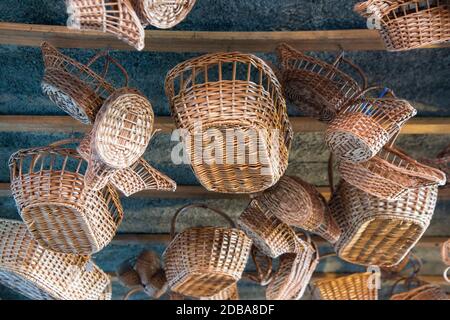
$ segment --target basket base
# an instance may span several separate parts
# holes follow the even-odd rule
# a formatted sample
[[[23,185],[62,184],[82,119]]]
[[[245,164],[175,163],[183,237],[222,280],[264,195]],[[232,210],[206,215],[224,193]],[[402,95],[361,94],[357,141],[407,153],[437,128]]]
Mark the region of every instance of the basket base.
[[[220,293],[224,290],[235,284],[237,280],[234,277],[221,273],[222,274],[214,273],[207,274],[201,273],[196,274],[192,273],[185,276],[181,279],[177,280],[176,284],[171,286],[171,290],[182,295],[191,297],[202,298],[208,298]]]

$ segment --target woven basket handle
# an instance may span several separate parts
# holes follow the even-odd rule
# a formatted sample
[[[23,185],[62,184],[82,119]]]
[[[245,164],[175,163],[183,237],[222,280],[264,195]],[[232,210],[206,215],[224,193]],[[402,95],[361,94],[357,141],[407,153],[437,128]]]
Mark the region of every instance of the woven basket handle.
[[[397,97],[392,89],[382,86],[373,86],[368,88],[367,88],[360,93],[356,98],[361,98],[368,94],[370,92],[378,90],[378,91],[382,91],[382,94],[377,98],[379,99],[383,98],[387,96],[392,96],[390,97],[396,99]]]
[[[138,293],[145,292],[144,287],[142,286],[137,286],[131,289],[131,290],[127,292],[123,298],[123,300],[128,300],[134,295]]]
[[[251,252],[251,256],[256,268],[256,275],[248,273],[244,273],[242,277],[249,280],[259,284],[259,285],[264,286],[268,285],[272,280],[273,276],[273,270],[272,268],[273,262],[272,258],[268,257],[269,256],[264,255],[265,263],[266,261],[267,267],[265,271],[257,258],[258,252],[259,254],[259,249],[255,246],[253,246]]]
[[[123,66],[115,59],[111,57],[108,50],[105,50],[98,53],[92,58],[91,58],[85,66],[90,67],[101,58],[104,57],[106,60],[104,68],[102,75],[103,78],[105,78],[108,72],[110,63],[112,63],[117,66],[120,71],[123,75],[124,79],[124,83],[123,87],[128,87],[129,81],[129,77],[127,72]]]
[[[345,57],[345,52],[342,47],[341,45],[340,47],[342,51],[333,64],[334,67],[338,68],[341,63],[345,63],[355,70],[360,77],[361,78],[362,86],[361,85],[362,90],[365,90],[368,86],[368,79],[362,68],[361,68],[353,62]]]
[[[229,223],[232,228],[236,228],[236,226],[233,220],[225,213],[219,210],[209,206],[205,204],[191,204],[183,207],[178,210],[173,217],[171,222],[171,226],[170,233],[171,239],[175,239],[174,238],[176,234],[176,226],[177,218],[182,214],[186,212],[187,210],[195,208],[200,208],[204,209],[209,210],[223,217]]]
[[[403,282],[408,288],[408,291],[411,287],[412,283],[414,283],[414,282],[419,286],[423,284],[427,284],[426,282],[420,279],[419,280],[418,274],[419,274],[421,270],[423,265],[422,261],[419,257],[414,254],[411,254],[411,258],[410,261],[413,262],[413,269],[411,275],[398,279],[393,285],[390,292],[391,297],[394,293],[399,284]]]
[[[70,139],[65,139],[51,143],[49,146],[52,147],[59,147],[64,145],[73,144],[81,142],[81,139],[73,138],[68,138]]]

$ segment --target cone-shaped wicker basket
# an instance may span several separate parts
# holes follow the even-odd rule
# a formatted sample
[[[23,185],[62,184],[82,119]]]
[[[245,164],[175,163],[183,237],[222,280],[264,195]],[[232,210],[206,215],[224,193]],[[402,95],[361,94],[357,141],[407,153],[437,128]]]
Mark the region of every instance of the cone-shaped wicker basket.
[[[293,133],[288,119],[285,102],[280,85],[272,69],[262,60],[253,55],[236,53],[210,54],[189,60],[178,65],[168,73],[166,80],[166,90],[177,129],[184,129],[184,145],[193,170],[199,180],[208,190],[225,193],[252,193],[262,191],[275,184],[287,169],[289,151]]]
[[[390,51],[399,51],[412,49],[445,42],[450,40],[450,0],[369,0],[355,5],[355,11],[361,15],[372,20],[376,27],[379,27],[381,35],[386,47]],[[376,26],[377,22],[380,26]]]
[[[11,180],[11,189],[20,214],[30,232],[40,245],[58,252],[89,255],[98,252],[112,240],[123,217],[123,211],[117,192],[109,185],[103,189],[95,191],[87,187],[84,180],[87,164],[74,149],[61,147],[62,145],[72,141],[61,141],[51,146],[21,150],[13,154],[9,161]]]
[[[346,58],[342,53],[332,65],[298,51],[286,44],[282,44],[276,49],[280,66],[279,77],[287,100],[293,104],[306,116],[310,116],[325,122],[333,120],[336,115],[337,111],[357,97],[367,86],[367,81],[366,77],[361,69]],[[344,65],[354,70],[361,79],[358,83],[350,74],[345,71]]]
[[[321,300],[378,300],[378,291],[375,286],[371,286],[372,281],[371,278],[375,275],[372,273],[360,273],[356,274],[353,274],[349,276],[340,277],[335,279],[325,280],[321,280],[314,282],[314,290],[313,292],[315,297]]]
[[[31,236],[22,222],[0,219],[0,283],[34,300],[111,300],[111,284],[108,276],[90,261],[88,257],[54,252],[41,247]]]
[[[232,220],[220,210],[214,209],[202,204],[195,204],[186,206],[177,211],[172,220],[171,229],[172,240],[163,255],[166,274],[170,289],[174,292],[187,296],[202,298],[212,297],[233,285],[241,278],[250,253],[252,242],[243,232],[235,228]],[[198,227],[187,229],[175,236],[175,225],[178,217],[183,213],[192,208],[199,208],[208,209],[224,217],[232,226],[231,228],[215,227]]]
[[[442,288],[436,285],[427,284],[407,292],[396,294],[391,297],[391,300],[450,300],[450,298]]]

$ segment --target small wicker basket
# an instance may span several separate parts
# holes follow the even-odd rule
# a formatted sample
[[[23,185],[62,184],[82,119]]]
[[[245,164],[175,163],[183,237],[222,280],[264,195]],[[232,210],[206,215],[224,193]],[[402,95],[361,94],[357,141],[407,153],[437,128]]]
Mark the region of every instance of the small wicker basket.
[[[284,93],[288,101],[295,105],[304,115],[313,117],[325,122],[333,120],[336,115],[337,111],[360,95],[363,90],[367,87],[367,79],[364,73],[360,68],[344,57],[343,52],[332,65],[298,51],[286,44],[282,44],[276,49],[280,66],[279,77],[283,87]],[[345,72],[343,66],[344,64],[348,65],[360,76],[361,80],[359,83],[349,74]]]
[[[177,211],[172,220],[171,229],[172,240],[163,255],[166,274],[170,288],[173,292],[192,297],[205,298],[211,297],[233,285],[241,278],[250,253],[252,242],[243,232],[235,228],[232,220],[222,212],[202,204],[195,204],[186,206]],[[179,215],[193,208],[199,208],[208,209],[224,217],[234,227],[230,228],[208,227],[197,227],[188,229],[175,236],[175,225]]]
[[[368,1],[356,4],[355,11],[364,17],[378,20],[380,24],[380,33],[388,51],[397,51],[408,50],[445,42],[450,40],[450,0],[399,0],[395,1],[383,0],[368,0]]]
[[[252,193],[264,190],[275,184],[284,173],[288,164],[288,156],[293,134],[287,115],[286,106],[280,85],[272,69],[262,60],[253,55],[238,53],[216,53],[194,58],[178,65],[168,73],[166,80],[166,91],[177,128],[186,130],[186,136],[183,141],[194,172],[203,186],[210,191],[226,193]],[[213,139],[214,148],[210,147]],[[200,146],[204,152],[199,152]]]
[[[9,161],[11,180],[11,189],[20,214],[31,234],[38,242],[42,246],[58,252],[89,255],[100,251],[112,240],[123,217],[123,210],[116,191],[110,186],[98,191],[91,190],[84,184],[84,174],[86,170],[86,163],[74,149],[63,148],[62,145],[70,141],[61,141],[51,146],[21,150],[13,154]]]
[[[321,300],[378,300],[378,290],[374,287],[370,286],[371,281],[371,277],[374,277],[373,273],[359,273],[357,274],[353,274],[349,276],[340,277],[335,279],[325,280],[319,280],[314,283],[314,296]]]
[[[450,298],[442,288],[436,285],[427,284],[407,292],[396,294],[391,297],[391,300],[450,300]]]
[[[86,65],[80,63],[69,57],[64,55],[48,43],[44,42],[41,46],[45,67],[45,71],[41,86],[44,93],[60,108],[76,119],[85,124],[90,124],[94,122],[98,111],[101,107],[105,99],[111,95],[115,89],[113,85],[105,80],[105,75],[99,75],[91,69],[91,66],[102,57],[106,58],[105,71],[107,71],[108,66],[111,62],[118,66],[125,78],[125,87],[128,82],[128,76],[124,68],[114,59],[107,55],[107,52],[102,52],[93,57]]]
[[[168,29],[173,27],[183,21],[195,5],[196,0],[164,0],[160,1],[154,0],[131,0],[133,6],[143,25],[151,25],[161,29]]]
[[[134,47],[138,50],[142,50],[145,45],[145,35],[144,28],[131,3],[130,0],[66,0],[67,10],[69,17],[67,23],[68,27],[75,29],[82,30],[99,31],[112,34],[121,40]]]
[[[34,300],[111,300],[111,284],[108,276],[90,261],[88,257],[54,252],[41,247],[31,236],[22,222],[0,219],[0,283]]]
[[[331,243],[335,243],[338,239],[340,235],[340,230],[330,213],[326,200],[318,191],[315,187],[297,177],[283,176],[277,184],[263,192],[261,195],[255,197],[260,206],[267,209],[280,220],[287,224],[319,235]]]
[[[412,107],[408,101],[396,98],[393,92],[389,90],[391,97],[375,98],[371,98],[365,95],[369,92],[380,88],[374,87],[364,91],[363,97],[348,105],[339,111],[337,116],[330,124],[326,131],[325,140],[330,149],[336,157],[342,160],[353,162],[363,162],[372,158],[398,133],[405,122],[416,115],[417,111]]]

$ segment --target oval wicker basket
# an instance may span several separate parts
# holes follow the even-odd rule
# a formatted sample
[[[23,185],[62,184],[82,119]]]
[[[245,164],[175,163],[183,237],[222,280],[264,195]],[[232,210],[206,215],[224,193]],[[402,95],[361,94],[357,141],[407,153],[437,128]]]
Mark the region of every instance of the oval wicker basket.
[[[405,122],[416,115],[417,111],[412,107],[408,101],[396,98],[393,92],[389,90],[391,97],[372,98],[365,95],[371,91],[379,89],[377,86],[364,91],[363,97],[350,104],[339,111],[337,117],[331,122],[326,131],[325,139],[328,146],[335,156],[339,159],[356,163],[366,161],[374,157],[400,130]]]
[[[450,239],[446,241],[442,246],[441,252],[442,260],[446,265],[450,266]]]
[[[436,285],[427,284],[422,286],[421,286],[410,291],[393,295],[390,300],[450,300],[450,298],[442,288]]]
[[[395,1],[381,0],[368,0],[368,1],[355,4],[355,11],[364,17],[371,19],[375,18],[380,24],[380,33],[388,51],[397,51],[408,50],[445,42],[450,40],[450,1],[446,0],[399,0]]]
[[[149,24],[161,29],[168,29],[173,27],[183,21],[195,5],[196,0],[167,0],[163,1],[151,0],[131,0],[133,6],[143,25],[147,25]]]
[[[295,105],[305,116],[313,117],[325,122],[333,120],[336,115],[337,111],[357,97],[367,86],[367,79],[362,70],[357,66],[347,59],[341,54],[332,65],[298,51],[286,44],[281,44],[276,50],[280,66],[279,77],[283,87],[284,93],[288,101]],[[344,64],[350,66],[361,78],[360,82],[356,81],[351,75],[345,72]]]
[[[289,151],[293,134],[287,115],[286,106],[279,83],[272,69],[262,60],[253,55],[237,53],[216,53],[194,58],[178,65],[168,73],[166,80],[166,91],[171,107],[171,111],[178,129],[184,129],[186,136],[183,141],[194,172],[201,183],[207,190],[225,193],[252,193],[262,191],[275,184],[287,168]],[[210,147],[213,138],[214,148]]]
[[[134,47],[138,50],[142,50],[145,46],[145,35],[144,28],[131,3],[130,0],[66,0],[67,10],[69,17],[67,22],[67,26],[74,29],[83,30],[99,31],[112,34],[121,40]]]
[[[339,162],[339,170],[343,179],[359,189],[379,198],[390,200],[395,200],[400,198],[406,193],[411,190],[426,186],[441,185],[445,185],[446,181],[446,177],[443,172],[420,163],[405,154],[398,149],[386,146],[374,157],[366,162],[358,163],[353,163],[346,161]]]
[[[123,210],[116,191],[110,186],[98,191],[91,190],[84,184],[84,175],[86,168],[86,163],[74,149],[65,148],[56,145],[67,142],[63,141],[52,146],[21,150],[13,154],[9,161],[11,180],[11,190],[20,214],[30,232],[40,245],[59,252],[89,255],[98,252],[112,240],[123,217]]]
[[[315,187],[297,177],[283,176],[276,185],[266,190],[260,195],[255,198],[262,207],[267,209],[280,220],[289,225],[294,226],[315,234],[319,235],[331,243],[335,243],[338,239],[340,235],[340,230],[330,213],[326,200]]]
[[[172,220],[171,229],[172,240],[163,255],[166,274],[170,288],[173,292],[192,297],[203,298],[211,297],[233,285],[241,278],[250,253],[252,242],[243,232],[235,228],[233,222],[227,215],[220,211],[201,204],[195,204],[186,206],[177,211]],[[193,208],[199,208],[208,209],[224,217],[234,227],[230,228],[210,227],[198,227],[187,229],[175,236],[175,225],[179,215]]]
[[[314,281],[314,296],[321,300],[378,300],[378,290],[369,286],[373,273],[359,273],[348,276],[340,277],[335,279]]]
[[[111,284],[108,276],[90,261],[88,257],[54,252],[41,247],[31,236],[22,222],[0,219],[0,283],[34,300],[111,300]]]
[[[341,237],[335,245],[335,250],[340,258],[349,262],[362,265],[377,265],[383,267],[395,266],[401,262],[420,239],[428,227],[432,218],[437,200],[438,190],[437,186],[424,187],[412,190],[404,194],[397,200],[389,201],[378,198],[358,189],[343,181],[336,190],[330,203],[331,211],[342,231]]]
[[[45,67],[45,71],[41,86],[44,93],[60,108],[76,119],[85,124],[90,124],[94,122],[98,111],[101,107],[105,99],[111,95],[115,89],[114,85],[108,82],[104,78],[106,74],[100,75],[92,70],[91,66],[102,57],[106,58],[105,72],[111,62],[118,66],[124,76],[126,86],[128,82],[128,76],[124,68],[114,59],[107,55],[107,52],[102,52],[93,57],[86,66],[63,54],[47,42],[43,42],[41,46]]]

